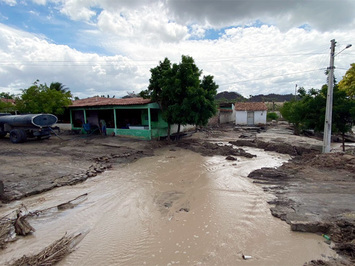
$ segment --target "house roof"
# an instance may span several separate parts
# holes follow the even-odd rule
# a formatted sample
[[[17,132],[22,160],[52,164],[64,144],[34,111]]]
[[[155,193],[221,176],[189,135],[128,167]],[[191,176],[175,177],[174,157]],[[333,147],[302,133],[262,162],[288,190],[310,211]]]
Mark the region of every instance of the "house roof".
[[[13,99],[0,98],[0,101],[7,103],[10,103],[14,105],[15,104],[15,100]]]
[[[151,100],[138,97],[134,98],[128,98],[122,99],[114,98],[96,97],[93,97],[89,98],[81,99],[73,101],[71,105],[68,107],[81,107],[102,106],[108,106],[121,105],[119,106],[126,105],[142,105],[146,104],[151,103]]]
[[[261,102],[239,102],[235,103],[235,110],[238,111],[265,111],[268,109],[265,103]]]

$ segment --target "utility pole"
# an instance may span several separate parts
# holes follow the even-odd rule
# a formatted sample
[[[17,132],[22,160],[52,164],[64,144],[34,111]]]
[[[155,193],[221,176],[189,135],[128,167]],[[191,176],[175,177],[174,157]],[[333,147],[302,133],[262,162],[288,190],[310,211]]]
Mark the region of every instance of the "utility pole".
[[[295,97],[294,95],[295,98],[295,102],[297,99],[297,84],[295,84]]]
[[[323,148],[323,153],[329,153],[331,149],[331,138],[332,116],[333,95],[334,77],[334,58],[336,42],[335,39],[331,40],[330,65],[328,69],[328,83],[327,96],[326,107],[325,120],[324,129]]]

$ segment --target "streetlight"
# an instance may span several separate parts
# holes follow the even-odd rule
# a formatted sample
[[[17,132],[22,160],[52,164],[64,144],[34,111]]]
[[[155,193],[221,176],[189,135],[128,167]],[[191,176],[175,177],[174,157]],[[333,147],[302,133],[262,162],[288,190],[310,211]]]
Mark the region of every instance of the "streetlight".
[[[331,149],[331,136],[332,116],[333,94],[334,78],[334,57],[339,54],[346,49],[350,48],[353,45],[349,44],[343,49],[335,55],[335,49],[336,43],[334,38],[331,42],[330,62],[330,66],[328,69],[328,81],[327,100],[326,105],[325,122],[324,127],[323,148],[323,153],[329,153]]]
[[[338,53],[334,55],[334,57],[341,53],[342,52],[346,49],[350,48],[351,46],[352,48],[352,44],[349,44],[339,52]]]

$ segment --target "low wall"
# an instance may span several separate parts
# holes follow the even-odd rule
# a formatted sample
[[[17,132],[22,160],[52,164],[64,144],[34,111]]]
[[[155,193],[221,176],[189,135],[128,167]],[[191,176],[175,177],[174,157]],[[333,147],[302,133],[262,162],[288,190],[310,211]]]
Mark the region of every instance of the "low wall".
[[[69,123],[57,123],[52,126],[54,127],[58,126],[60,129],[61,130],[71,130],[72,128],[71,129],[71,124]]]

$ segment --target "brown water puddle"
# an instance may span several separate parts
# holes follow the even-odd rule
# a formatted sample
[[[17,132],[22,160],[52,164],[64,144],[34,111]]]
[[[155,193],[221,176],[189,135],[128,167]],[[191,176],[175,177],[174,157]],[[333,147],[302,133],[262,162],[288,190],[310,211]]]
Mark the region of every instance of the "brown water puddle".
[[[267,202],[271,197],[246,177],[250,171],[266,166],[271,167],[279,165],[289,157],[273,153],[268,153],[255,149],[248,149],[248,151],[259,156],[251,159],[239,158],[237,162],[226,161],[224,157],[207,158],[186,150],[161,150],[157,156],[146,158],[110,171],[76,186],[64,187],[14,203],[2,209],[0,215],[4,215],[21,203],[25,204],[29,210],[36,210],[60,204],[84,193],[88,193],[88,199],[72,209],[53,212],[28,220],[36,230],[33,235],[19,240],[9,245],[7,249],[0,252],[0,265],[10,260],[39,251],[65,234],[83,232],[87,233],[74,252],[65,258],[59,265],[202,265],[301,265],[308,260],[336,256],[321,237],[313,234],[291,232],[289,225],[271,216]],[[242,254],[251,255],[251,259],[243,260]]]

